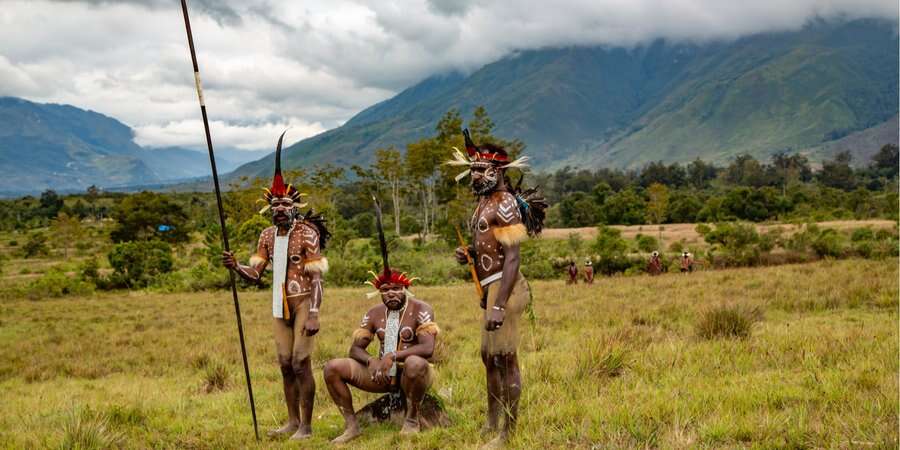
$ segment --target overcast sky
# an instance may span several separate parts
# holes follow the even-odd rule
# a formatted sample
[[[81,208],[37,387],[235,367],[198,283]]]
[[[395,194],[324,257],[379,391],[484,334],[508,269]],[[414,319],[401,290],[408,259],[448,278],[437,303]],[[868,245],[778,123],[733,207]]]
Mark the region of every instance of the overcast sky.
[[[812,18],[884,17],[897,21],[898,0],[520,0],[496,1],[462,0],[362,1],[188,0],[215,145],[249,149],[270,149],[285,126],[292,126],[287,138],[290,143],[339,125],[364,108],[389,97],[432,74],[455,70],[468,72],[517,50],[555,46],[600,44],[630,46],[658,38],[697,41],[733,38],[762,31],[797,29]],[[205,146],[179,0],[0,0],[0,93],[40,102],[66,103],[107,114],[135,128],[139,144],[149,146]]]

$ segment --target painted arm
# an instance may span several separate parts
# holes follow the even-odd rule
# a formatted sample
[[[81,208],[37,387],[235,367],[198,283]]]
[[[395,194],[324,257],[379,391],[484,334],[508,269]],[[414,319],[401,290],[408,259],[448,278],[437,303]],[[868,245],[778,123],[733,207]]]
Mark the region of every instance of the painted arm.
[[[300,231],[304,257],[303,268],[310,278],[312,291],[309,306],[309,311],[308,318],[304,326],[304,332],[309,336],[315,335],[319,330],[319,310],[323,301],[323,274],[327,272],[328,268],[328,261],[321,253],[320,244],[320,237],[318,232],[314,227],[304,224]]]

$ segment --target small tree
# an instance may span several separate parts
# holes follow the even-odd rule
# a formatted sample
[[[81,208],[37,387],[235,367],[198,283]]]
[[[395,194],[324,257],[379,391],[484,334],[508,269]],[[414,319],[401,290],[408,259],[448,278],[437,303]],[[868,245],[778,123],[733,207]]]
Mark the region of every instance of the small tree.
[[[402,180],[404,176],[404,169],[402,156],[398,150],[392,146],[386,149],[376,149],[376,161],[374,165],[376,170],[388,185],[390,189],[393,211],[395,234],[400,235],[401,209],[402,201],[401,196]]]
[[[111,215],[118,223],[110,235],[115,242],[156,239],[171,242],[182,242],[187,241],[189,234],[189,218],[183,207],[164,195],[145,191],[125,198],[116,206]]]
[[[68,248],[81,240],[84,236],[84,230],[78,217],[71,216],[61,211],[51,225],[52,235],[57,246],[63,248],[64,252],[64,258],[68,258]]]
[[[171,247],[167,243],[155,240],[151,241],[128,242],[117,244],[108,255],[109,262],[114,271],[112,279],[114,285],[132,287],[143,287],[148,285],[157,275],[170,272],[174,264]]]
[[[661,224],[666,220],[669,200],[669,192],[665,185],[654,183],[648,187],[647,192],[649,197],[649,201],[647,207],[647,211],[648,219],[651,224]],[[661,242],[661,232],[662,228],[660,226],[659,239]]]

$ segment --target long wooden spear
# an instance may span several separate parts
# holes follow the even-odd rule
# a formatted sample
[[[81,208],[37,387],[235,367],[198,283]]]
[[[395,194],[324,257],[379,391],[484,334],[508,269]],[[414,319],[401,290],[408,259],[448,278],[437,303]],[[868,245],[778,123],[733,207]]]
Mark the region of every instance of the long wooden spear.
[[[186,0],[181,0],[181,4],[193,67],[196,86],[205,132],[218,209],[224,249],[226,252],[230,251],[225,218],[218,176],[205,103],[203,96],[199,70],[187,8]],[[255,437],[259,442],[258,426],[247,355],[242,324],[240,309],[234,274],[231,270],[229,270],[230,282],[237,323],[238,332],[251,411]]]

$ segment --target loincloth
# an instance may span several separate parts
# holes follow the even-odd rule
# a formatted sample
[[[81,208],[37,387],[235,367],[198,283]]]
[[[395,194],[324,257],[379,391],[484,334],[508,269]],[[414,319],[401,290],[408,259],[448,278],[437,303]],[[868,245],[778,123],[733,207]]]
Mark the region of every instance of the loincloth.
[[[481,350],[489,355],[513,354],[517,351],[519,336],[518,326],[523,313],[528,303],[530,295],[527,282],[522,274],[518,273],[513,288],[505,305],[504,321],[501,327],[493,331],[487,331],[485,327],[489,313],[492,309],[499,293],[502,280],[491,283],[487,288],[487,301],[481,326],[482,336]]]

